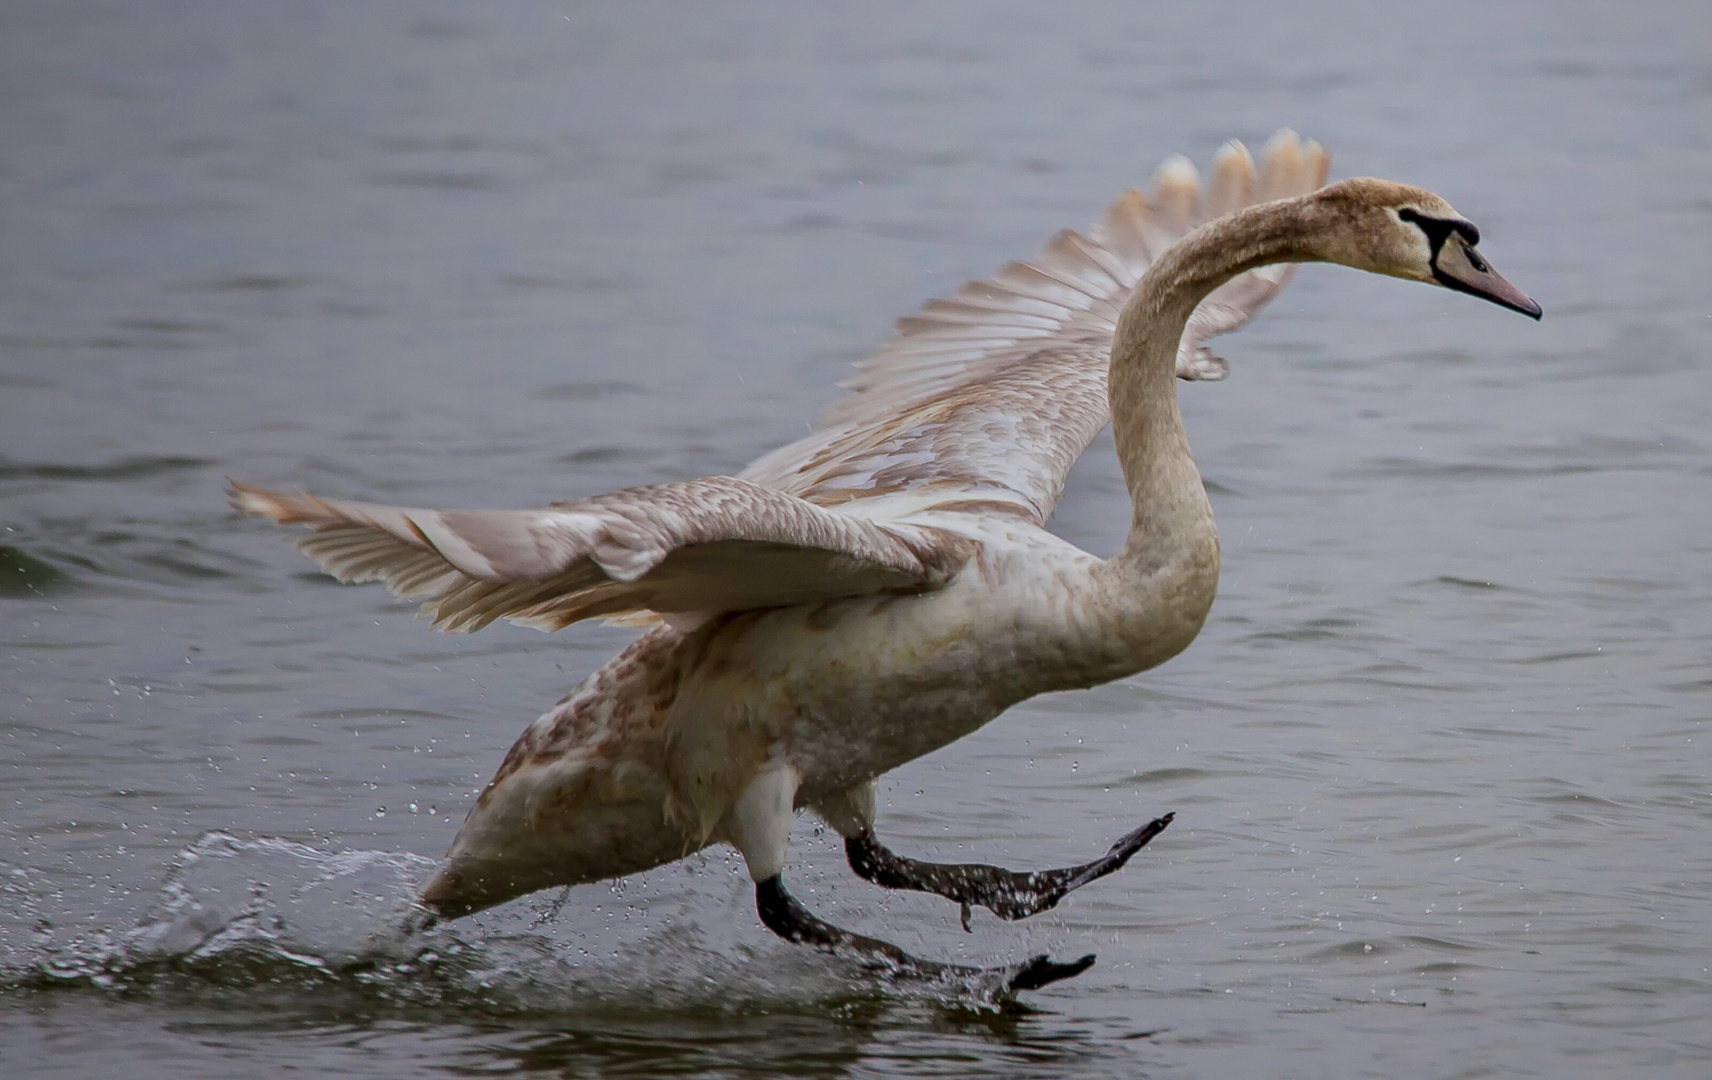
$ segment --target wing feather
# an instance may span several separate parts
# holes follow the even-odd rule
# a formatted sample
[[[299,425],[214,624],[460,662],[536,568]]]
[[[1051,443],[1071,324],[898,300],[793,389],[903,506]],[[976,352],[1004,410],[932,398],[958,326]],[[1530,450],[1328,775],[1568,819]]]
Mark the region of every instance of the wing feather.
[[[943,586],[972,553],[972,543],[939,530],[903,525],[885,525],[824,509],[790,495],[733,478],[714,477],[631,489],[532,510],[503,511],[414,509],[275,492],[232,482],[230,492],[235,509],[282,524],[305,525],[311,530],[297,545],[332,575],[344,582],[382,582],[399,597],[425,599],[423,612],[440,629],[469,632],[500,618],[550,630],[593,616],[741,610],[871,593],[921,591]]]
[[[855,374],[841,385],[852,393],[828,408],[817,431],[756,461],[741,475],[746,479],[854,513],[865,512],[859,501],[910,494],[919,509],[974,499],[1006,505],[1042,525],[1056,503],[1070,467],[1109,418],[1105,389],[1112,337],[1123,304],[1151,262],[1198,224],[1258,201],[1305,193],[1324,183],[1330,159],[1324,149],[1283,130],[1266,143],[1259,171],[1240,142],[1230,141],[1214,158],[1204,193],[1193,165],[1184,157],[1170,158],[1157,169],[1151,197],[1129,190],[1112,203],[1090,235],[1061,231],[1033,261],[1007,263],[990,278],[964,284],[952,298],[929,300],[918,314],[899,320],[896,335],[855,366]],[[1178,346],[1178,374],[1185,379],[1223,379],[1229,368],[1203,342],[1246,324],[1285,286],[1293,268],[1283,264],[1249,272],[1222,286],[1197,308]]]
[[[910,511],[976,509],[1045,524],[1072,464],[1109,418],[1105,382],[1116,320],[1129,293],[1154,259],[1200,222],[1250,203],[1310,191],[1324,182],[1329,157],[1319,146],[1282,131],[1267,144],[1258,175],[1246,151],[1234,140],[1216,155],[1205,192],[1187,159],[1170,159],[1158,169],[1151,199],[1129,190],[1112,203],[1089,236],[1061,231],[1031,262],[1014,262],[899,321],[897,334],[860,363],[816,432],[757,461],[738,478],[718,477],[632,489],[527,511],[413,509],[281,493],[233,483],[229,492],[238,511],[308,528],[298,547],[342,582],[382,582],[398,596],[424,600],[423,614],[445,630],[475,630],[498,618],[549,630],[595,616],[634,620],[666,614],[741,610],[884,592],[922,591],[940,587],[974,554],[976,540],[900,519]],[[1222,378],[1226,367],[1201,342],[1247,323],[1288,281],[1288,266],[1246,273],[1214,293],[1196,310],[1180,343],[1177,372],[1184,378]]]

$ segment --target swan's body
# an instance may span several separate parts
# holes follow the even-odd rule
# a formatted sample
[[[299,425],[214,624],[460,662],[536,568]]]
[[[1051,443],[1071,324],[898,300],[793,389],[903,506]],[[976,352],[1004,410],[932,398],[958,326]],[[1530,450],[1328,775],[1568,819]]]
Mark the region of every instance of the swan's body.
[[[901,861],[873,841],[875,777],[957,739],[1031,695],[1103,683],[1157,665],[1185,648],[1202,626],[1217,588],[1217,529],[1178,416],[1174,375],[1222,375],[1200,339],[1242,323],[1284,283],[1277,264],[1320,259],[1454,286],[1529,310],[1469,249],[1473,229],[1430,193],[1378,181],[1349,181],[1322,190],[1325,156],[1286,138],[1272,148],[1258,193],[1240,146],[1220,156],[1209,202],[1230,213],[1170,244],[1199,219],[1193,181],[1168,172],[1151,208],[1130,192],[1089,240],[1063,233],[1036,265],[1018,264],[901,324],[901,335],[862,367],[855,390],[816,433],[759,461],[741,476],[643,488],[536,511],[421,512],[234,488],[241,509],[316,529],[299,544],[344,580],[382,579],[403,595],[425,595],[438,624],[463,630],[502,617],[550,629],[593,615],[663,620],[523,733],[470,813],[423,902],[445,915],[461,915],[536,889],[638,872],[719,840],[736,845],[748,863],[766,923],[791,940],[880,948],[808,917],[779,885],[793,811],[811,807],[848,838],[852,864],[867,876],[1020,915],[1054,904],[1062,893],[1117,867],[1166,821],[1102,864],[1061,872],[1063,888],[1025,908],[981,889],[1006,871]],[[1044,530],[1069,468],[1109,416],[1135,515],[1122,552],[1106,561]],[[1072,965],[1012,980],[1025,987],[1082,969]]]
[[[687,630],[661,625],[643,636],[523,733],[470,815],[442,871],[423,895],[432,906],[455,915],[530,890],[636,872],[682,856],[718,839],[738,844],[761,879],[777,873],[785,852],[756,852],[730,811],[761,771],[784,769],[793,774],[793,804],[812,808],[847,835],[873,824],[869,784],[875,777],[972,732],[1017,702],[1040,693],[1095,685],[1155,665],[1186,647],[1200,627],[1217,586],[1217,541],[1209,519],[1160,579],[1165,588],[1105,604],[1090,588],[1101,562],[1026,522],[990,522],[979,528],[930,512],[911,519],[938,524],[980,544],[980,550],[945,587],[928,593],[848,598],[724,615]]]

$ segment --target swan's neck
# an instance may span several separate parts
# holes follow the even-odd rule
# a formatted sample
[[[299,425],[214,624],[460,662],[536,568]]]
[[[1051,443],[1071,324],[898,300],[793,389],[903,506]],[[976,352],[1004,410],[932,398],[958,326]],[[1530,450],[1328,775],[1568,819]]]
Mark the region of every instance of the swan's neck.
[[[1109,390],[1115,444],[1132,503],[1132,522],[1122,551],[1102,568],[1113,605],[1127,613],[1136,633],[1151,625],[1165,632],[1160,641],[1149,631],[1134,646],[1150,654],[1164,649],[1166,655],[1139,657],[1155,664],[1188,644],[1204,619],[1218,581],[1218,540],[1207,496],[1187,443],[1178,406],[1175,369],[1177,347],[1192,311],[1209,293],[1242,272],[1271,263],[1313,259],[1311,209],[1300,199],[1256,206],[1201,227],[1171,248],[1144,275],[1119,317],[1110,367]]]

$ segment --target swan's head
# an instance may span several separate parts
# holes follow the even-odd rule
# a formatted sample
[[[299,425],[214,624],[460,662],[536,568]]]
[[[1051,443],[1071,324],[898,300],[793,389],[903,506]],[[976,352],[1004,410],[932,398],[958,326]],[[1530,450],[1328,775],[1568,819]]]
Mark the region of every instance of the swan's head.
[[[1539,305],[1495,272],[1476,249],[1480,231],[1442,199],[1424,189],[1372,178],[1356,178],[1328,186],[1311,196],[1334,214],[1334,227],[1323,232],[1330,260],[1372,272],[1425,282],[1477,296],[1537,319],[1543,314]]]

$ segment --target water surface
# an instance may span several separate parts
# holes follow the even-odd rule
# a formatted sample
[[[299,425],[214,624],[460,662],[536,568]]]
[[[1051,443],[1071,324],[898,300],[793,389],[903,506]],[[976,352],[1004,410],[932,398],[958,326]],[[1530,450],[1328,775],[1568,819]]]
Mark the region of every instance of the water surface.
[[[14,1076],[449,1075],[812,1076],[1706,1076],[1712,1060],[1712,768],[1712,365],[1712,15],[1702,3],[1196,5],[716,5],[108,3],[31,0],[0,12],[0,1072]],[[1171,151],[1205,161],[1225,137],[1258,142],[1286,123],[1334,148],[1336,175],[1376,174],[1428,185],[1481,225],[1494,263],[1547,308],[1542,325],[1448,293],[1311,266],[1255,327],[1221,343],[1232,379],[1182,388],[1187,425],[1225,537],[1222,592],[1200,641],[1160,670],[1091,692],[1041,698],[882,782],[881,830],[906,852],[1035,867],[1088,857],[1143,819],[1174,809],[1179,821],[1129,868],[1030,923],[958,929],[954,907],[853,880],[833,842],[802,821],[789,874],[821,914],[927,954],[991,964],[1041,950],[1100,953],[1096,968],[1007,1012],[874,979],[773,940],[755,921],[742,867],[720,851],[622,883],[550,894],[407,940],[386,929],[521,726],[628,638],[610,627],[437,638],[377,590],[333,586],[270,529],[225,513],[222,477],[413,504],[515,506],[734,469],[800,432],[893,318],[1096,214]],[[1054,528],[1109,553],[1128,517],[1108,438],[1079,466]]]

